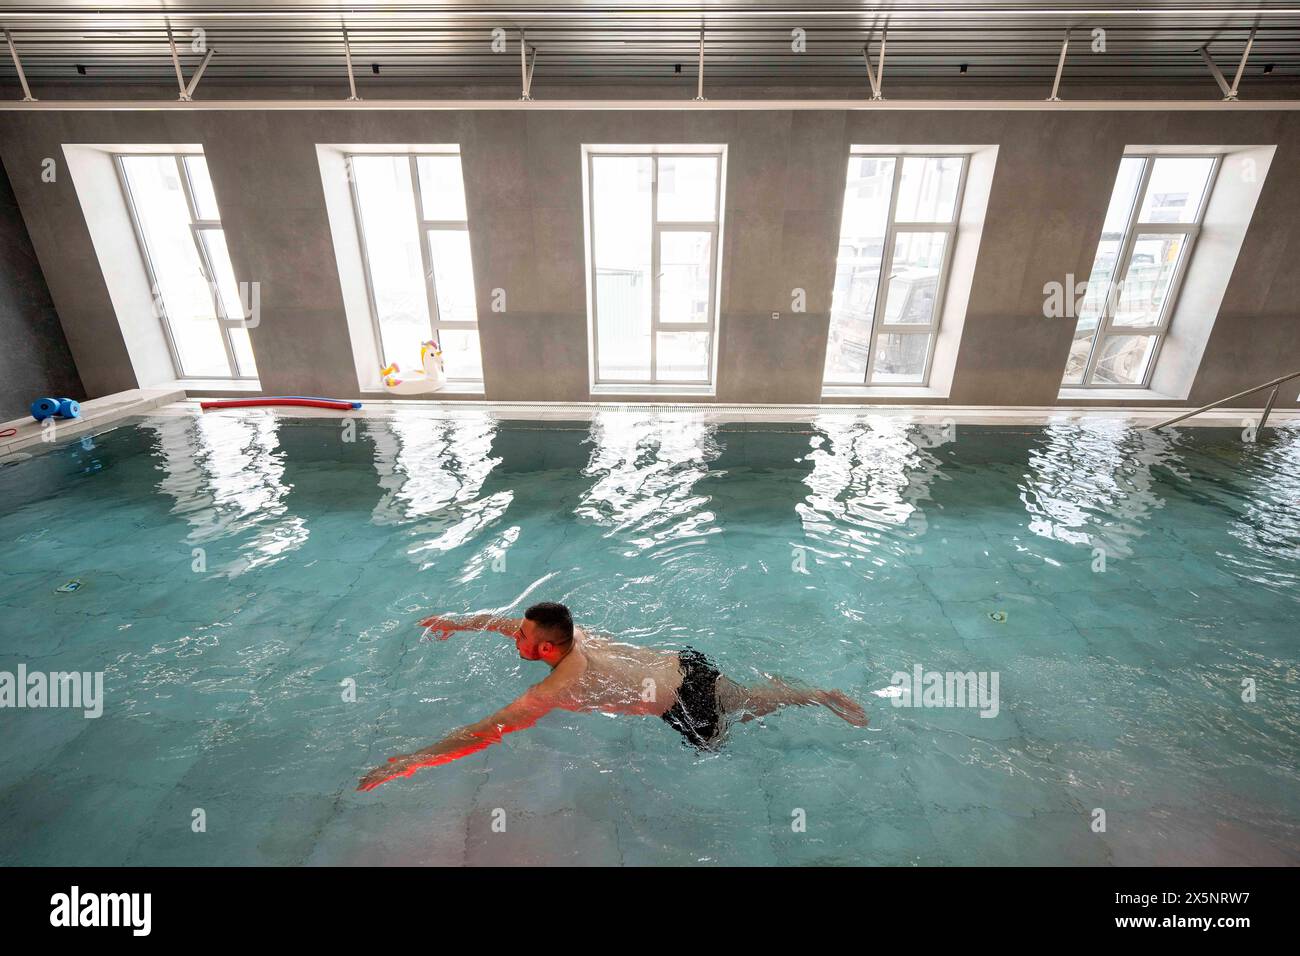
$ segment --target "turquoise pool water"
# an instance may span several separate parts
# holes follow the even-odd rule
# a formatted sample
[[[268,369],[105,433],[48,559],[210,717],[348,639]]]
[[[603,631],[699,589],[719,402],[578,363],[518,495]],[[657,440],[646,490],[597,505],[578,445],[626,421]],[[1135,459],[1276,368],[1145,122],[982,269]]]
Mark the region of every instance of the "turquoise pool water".
[[[337,421],[276,419],[265,415],[149,418],[0,469],[0,671],[104,671],[103,716],[67,709],[0,709],[0,864],[590,863],[595,864],[1155,864],[1300,862],[1300,697],[1296,670],[1300,565],[1300,429],[1254,445],[1223,429],[1156,435],[1113,423],[1025,428],[919,426],[828,417],[812,425],[713,425],[612,412],[589,423],[496,422],[469,414],[457,419],[361,420],[351,438]],[[464,612],[548,599],[569,603],[580,623],[647,646],[696,646],[741,681],[769,672],[847,690],[868,706],[871,729],[855,729],[822,709],[791,710],[733,729],[721,754],[700,756],[659,720],[560,713],[482,753],[361,794],[353,790],[364,771],[490,712],[545,674],[491,633],[426,643],[413,622],[428,611]],[[998,675],[997,716],[968,707],[894,707],[891,675],[923,670]]]

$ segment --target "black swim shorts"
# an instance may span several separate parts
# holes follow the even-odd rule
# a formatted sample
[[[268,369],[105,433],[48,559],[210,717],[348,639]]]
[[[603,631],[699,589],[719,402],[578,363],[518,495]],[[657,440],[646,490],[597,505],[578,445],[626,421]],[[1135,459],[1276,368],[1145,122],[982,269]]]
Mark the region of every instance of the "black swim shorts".
[[[678,690],[676,703],[661,717],[682,735],[685,741],[700,749],[712,749],[721,730],[722,720],[716,693],[716,686],[720,673],[701,652],[689,647],[679,653],[678,658],[684,679]]]

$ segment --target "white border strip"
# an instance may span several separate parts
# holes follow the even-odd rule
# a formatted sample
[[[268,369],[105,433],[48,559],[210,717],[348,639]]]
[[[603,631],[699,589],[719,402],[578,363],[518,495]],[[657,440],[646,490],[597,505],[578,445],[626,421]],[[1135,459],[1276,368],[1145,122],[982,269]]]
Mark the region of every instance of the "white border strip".
[[[0,102],[0,112],[132,111],[546,111],[762,111],[766,110],[917,111],[1029,111],[1041,112],[1110,111],[1137,112],[1300,111],[1300,100],[1256,100],[1227,102],[1217,99],[1195,100],[1149,100],[1117,101],[1089,100],[1050,102],[1043,100],[824,100],[561,100],[551,101],[485,100],[295,100],[115,101],[53,100]]]
[[[772,406],[707,404],[693,405],[647,403],[442,402],[434,401],[366,401],[362,409],[342,410],[278,406],[201,411],[197,399],[163,405],[150,414],[168,417],[202,415],[234,416],[261,415],[294,419],[355,419],[384,420],[414,418],[562,423],[592,421],[596,416],[623,415],[675,422],[776,424],[809,423],[826,419],[895,419],[924,424],[945,423],[991,425],[1038,425],[1094,421],[1126,421],[1135,425],[1154,425],[1180,410],[1121,407],[1090,408],[1068,407],[1001,407],[926,405],[794,405]],[[1186,426],[1242,428],[1245,420],[1258,420],[1260,410],[1228,408],[1207,412],[1180,424]],[[1300,422],[1300,410],[1274,410],[1269,421],[1278,425]]]

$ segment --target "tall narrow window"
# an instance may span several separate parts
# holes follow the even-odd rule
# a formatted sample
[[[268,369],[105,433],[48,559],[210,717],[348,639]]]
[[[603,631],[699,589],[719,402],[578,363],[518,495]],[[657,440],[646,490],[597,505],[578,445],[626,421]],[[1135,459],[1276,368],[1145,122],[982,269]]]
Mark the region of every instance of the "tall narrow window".
[[[1167,332],[1177,293],[1203,219],[1207,198],[1218,167],[1217,156],[1145,156],[1124,156],[1109,204],[1066,367],[1063,384],[1096,387],[1147,387],[1161,341]]]
[[[922,385],[927,382],[952,250],[967,164],[966,156],[879,155],[855,152],[850,156],[843,209],[824,374],[825,385]]]
[[[465,197],[460,155],[452,152],[420,155],[354,154],[347,157],[362,248],[377,349],[384,362],[410,368],[418,363],[421,343],[433,337],[440,345],[449,381],[471,383],[482,382],[482,367]]]
[[[214,193],[203,154],[119,154],[115,158],[153,290],[155,307],[161,319],[178,378],[197,379],[256,379],[257,373],[245,320],[250,294],[241,292],[232,267]]]
[[[591,302],[595,384],[628,384],[706,386],[712,382],[715,341],[719,231],[723,153],[601,152],[598,148],[588,153]]]

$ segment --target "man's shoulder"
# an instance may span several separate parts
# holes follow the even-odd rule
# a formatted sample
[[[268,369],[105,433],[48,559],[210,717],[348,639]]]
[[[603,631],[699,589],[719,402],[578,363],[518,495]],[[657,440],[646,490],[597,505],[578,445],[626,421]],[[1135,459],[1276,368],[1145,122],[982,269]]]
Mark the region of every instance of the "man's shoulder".
[[[533,687],[540,690],[552,690],[565,687],[575,682],[587,668],[586,655],[576,649],[558,663],[544,679]]]

